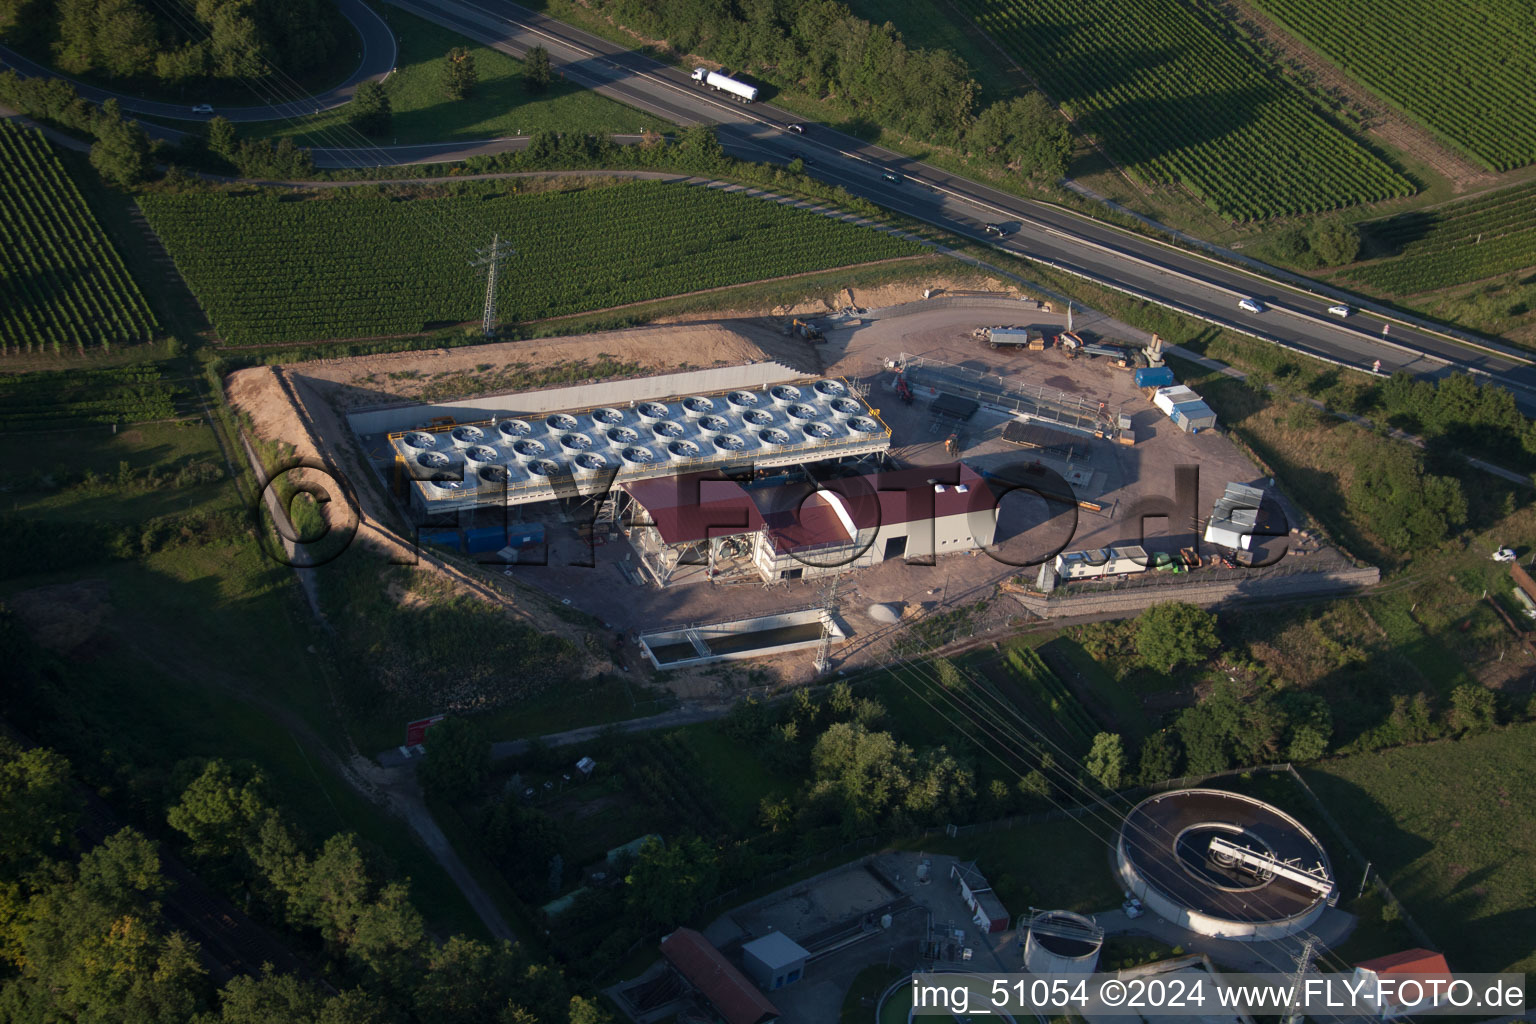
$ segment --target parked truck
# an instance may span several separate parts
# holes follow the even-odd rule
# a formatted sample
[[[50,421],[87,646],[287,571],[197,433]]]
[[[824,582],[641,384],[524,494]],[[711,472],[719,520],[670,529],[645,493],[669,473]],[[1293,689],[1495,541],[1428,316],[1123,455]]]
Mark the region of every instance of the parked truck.
[[[695,81],[708,86],[718,91],[725,91],[745,103],[754,102],[758,95],[758,88],[736,80],[724,74],[700,67],[694,69],[691,77]]]

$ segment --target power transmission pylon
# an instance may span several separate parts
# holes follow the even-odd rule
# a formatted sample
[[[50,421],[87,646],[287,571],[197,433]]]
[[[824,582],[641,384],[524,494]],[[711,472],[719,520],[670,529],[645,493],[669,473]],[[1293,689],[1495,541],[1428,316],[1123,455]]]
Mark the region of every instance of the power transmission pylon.
[[[1292,978],[1292,999],[1287,1013],[1282,1019],[1282,1024],[1300,1024],[1305,1015],[1302,1005],[1304,1000],[1302,994],[1306,976],[1318,944],[1314,936],[1308,935],[1296,957],[1296,971]]]
[[[487,268],[487,286],[482,325],[483,334],[488,338],[495,336],[497,291],[500,264],[515,254],[515,250],[501,244],[498,233],[493,235],[493,241],[490,247],[475,250],[478,258],[470,261],[471,266],[483,266]]]
[[[837,595],[841,578],[841,570],[834,574],[830,587],[826,589],[822,612],[822,633],[814,666],[819,676],[830,670],[830,646],[834,638],[833,627],[833,619],[837,606]]]

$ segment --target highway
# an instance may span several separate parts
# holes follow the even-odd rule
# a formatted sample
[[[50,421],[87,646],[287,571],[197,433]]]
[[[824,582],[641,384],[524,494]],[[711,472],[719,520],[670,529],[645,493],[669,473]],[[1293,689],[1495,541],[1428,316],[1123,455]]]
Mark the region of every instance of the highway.
[[[392,5],[518,57],[537,44],[545,46],[558,75],[678,125],[713,124],[727,153],[744,159],[785,164],[800,155],[808,173],[889,209],[1017,255],[1289,348],[1365,371],[1379,359],[1383,375],[1402,370],[1433,378],[1458,369],[1496,380],[1510,389],[1527,413],[1536,412],[1536,359],[1496,342],[1451,337],[1379,310],[1360,309],[1344,320],[1328,314],[1327,307],[1342,300],[1358,308],[1371,303],[1317,285],[1315,293],[1049,204],[1021,198],[819,125],[805,125],[803,134],[789,130],[796,116],[764,102],[746,105],[691,81],[684,72],[506,0],[388,0]],[[364,40],[359,66],[346,85],[314,99],[219,111],[232,119],[255,121],[295,117],[345,102],[360,80],[383,77],[395,59],[395,43],[382,19],[357,0],[337,0]],[[526,138],[402,146],[372,146],[348,129],[337,130],[361,147],[323,147],[313,150],[317,165],[334,167],[436,162],[521,148]],[[186,108],[123,98],[125,111],[192,120]],[[19,61],[0,49],[0,59],[29,74],[47,72]],[[1244,312],[1237,304],[1245,296],[1264,304],[1262,313]],[[999,240],[983,232],[986,223],[1002,224],[1009,233]],[[81,87],[88,99],[108,93]]]
[[[1047,204],[1024,199],[819,125],[807,125],[804,135],[788,130],[798,117],[766,103],[742,104],[691,81],[684,72],[506,0],[389,0],[391,4],[519,56],[534,44],[545,46],[557,71],[574,82],[681,125],[713,124],[728,153],[746,159],[787,164],[796,154],[807,160],[806,172],[895,211],[1071,273],[1168,305],[1206,320],[1354,368],[1369,369],[1378,358],[1384,375],[1400,369],[1435,377],[1457,369],[1491,377],[1508,387],[1527,411],[1536,410],[1536,359],[1493,342],[1467,343],[1395,318],[1389,320],[1361,310],[1342,320],[1325,311],[1342,296],[1354,307],[1363,302],[1339,292],[1309,294],[1232,266]],[[1011,232],[1000,241],[983,233],[985,223],[1001,223]],[[1236,306],[1243,297],[1258,299],[1266,309],[1255,315]],[[418,147],[413,159],[434,159],[431,147]],[[445,153],[464,149],[458,144],[441,147]]]

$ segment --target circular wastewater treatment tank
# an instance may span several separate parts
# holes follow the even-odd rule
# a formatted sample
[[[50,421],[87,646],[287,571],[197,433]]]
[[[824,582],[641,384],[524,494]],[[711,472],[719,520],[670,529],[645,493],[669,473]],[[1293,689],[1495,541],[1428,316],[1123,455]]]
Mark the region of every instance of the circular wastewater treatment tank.
[[[1091,919],[1071,911],[1042,911],[1031,919],[1026,937],[1023,960],[1026,970],[1037,975],[1092,973],[1096,967],[1103,940],[1102,929]]]
[[[803,425],[802,430],[808,438],[818,441],[833,439],[834,435],[832,428],[826,424],[817,422],[811,422]]]
[[[650,421],[665,420],[670,416],[670,409],[666,404],[652,401],[640,402],[636,410],[642,420]]]
[[[576,418],[568,413],[557,413],[546,417],[544,422],[549,429],[556,432],[563,433],[575,430],[578,425]]]
[[[782,406],[789,405],[799,402],[802,396],[800,389],[790,385],[781,384],[771,387],[769,393],[774,404]]]
[[[438,443],[437,437],[429,432],[413,431],[405,434],[403,440],[406,446],[415,450],[430,450],[436,448]]]
[[[759,409],[753,409],[747,411],[742,414],[743,422],[751,426],[766,426],[772,422],[773,418],[769,412]]]
[[[471,464],[482,465],[494,464],[501,461],[501,453],[494,447],[487,445],[476,445],[465,449],[465,457]]]
[[[850,398],[841,397],[830,400],[829,404],[835,418],[847,420],[864,412],[860,403]]]
[[[497,425],[497,431],[504,439],[513,440],[529,436],[533,429],[531,424],[522,419],[513,418],[500,421]]]
[[[1121,825],[1115,860],[1124,887],[1150,910],[1174,924],[1203,935],[1242,941],[1265,941],[1287,937],[1307,929],[1323,913],[1333,889],[1331,865],[1321,844],[1303,825],[1277,807],[1243,795],[1220,790],[1186,789],[1152,796],[1134,807]],[[1212,841],[1217,839],[1293,869],[1283,874],[1212,851]],[[1311,880],[1294,876],[1298,870]]]
[[[640,438],[639,433],[631,427],[612,427],[606,431],[606,437],[612,443],[619,446],[636,443]]]
[[[758,437],[765,445],[774,446],[782,446],[790,443],[791,437],[787,431],[777,428],[768,428],[759,431]]]
[[[732,392],[726,397],[730,406],[739,410],[751,409],[757,406],[760,400],[758,395],[750,391],[739,390]]]
[[[688,440],[677,440],[667,444],[667,451],[673,458],[683,460],[698,458],[701,453],[701,449],[695,442]]]
[[[697,418],[713,413],[716,404],[709,398],[701,396],[692,396],[682,400],[681,404],[685,414],[690,418]]]
[[[506,467],[498,465],[481,466],[477,471],[478,479],[491,484],[498,484],[507,482],[510,476]]]
[[[590,415],[595,425],[599,428],[616,425],[622,423],[624,416],[623,412],[618,409],[610,407],[604,407],[592,411]]]
[[[848,393],[848,389],[842,382],[831,379],[827,379],[817,382],[814,386],[814,390],[825,398],[834,398],[845,397]]]
[[[850,428],[854,431],[862,433],[879,433],[881,429],[880,424],[872,418],[864,416],[854,416],[847,421]]]
[[[531,462],[544,456],[547,450],[543,443],[534,439],[526,438],[514,442],[512,448],[516,457],[525,462]]]
[[[660,438],[681,438],[685,432],[683,427],[678,423],[668,420],[655,422],[651,427],[655,435]]]
[[[563,435],[560,439],[560,444],[563,449],[573,452],[589,450],[592,446],[593,442],[591,437],[585,433],[574,432]]]
[[[625,462],[637,465],[646,465],[654,462],[656,457],[652,449],[643,445],[633,445],[624,448],[621,454]]]
[[[575,472],[579,474],[590,474],[603,470],[608,464],[608,459],[600,453],[594,452],[584,452],[574,457],[573,464]]]
[[[450,434],[453,441],[458,447],[467,447],[483,443],[485,438],[485,432],[481,428],[470,425],[463,425],[452,428]]]
[[[538,459],[528,463],[526,468],[530,476],[537,478],[547,478],[558,473],[561,465],[556,461],[545,459]]]
[[[706,415],[697,420],[698,427],[702,433],[709,435],[724,433],[730,429],[731,424],[725,417],[716,415]]]
[[[802,403],[797,403],[786,406],[786,413],[790,419],[797,421],[809,421],[819,418],[820,412],[813,406]]]
[[[744,440],[739,435],[726,433],[713,437],[713,443],[716,448],[723,451],[738,451],[744,449],[746,445]]]

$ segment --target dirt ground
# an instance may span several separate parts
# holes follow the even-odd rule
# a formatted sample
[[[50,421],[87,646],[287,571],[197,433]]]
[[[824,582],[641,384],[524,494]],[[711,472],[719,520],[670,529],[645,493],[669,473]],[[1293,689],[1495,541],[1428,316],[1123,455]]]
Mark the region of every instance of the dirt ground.
[[[96,635],[110,607],[107,582],[97,579],[86,579],[69,583],[39,588],[17,594],[10,604],[35,641],[44,648],[59,654],[69,654],[89,641]]]

